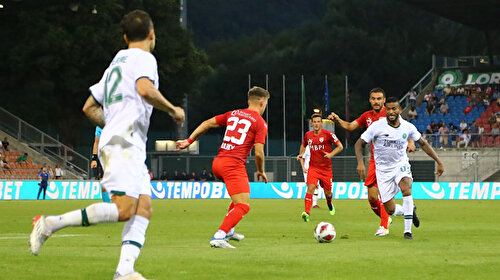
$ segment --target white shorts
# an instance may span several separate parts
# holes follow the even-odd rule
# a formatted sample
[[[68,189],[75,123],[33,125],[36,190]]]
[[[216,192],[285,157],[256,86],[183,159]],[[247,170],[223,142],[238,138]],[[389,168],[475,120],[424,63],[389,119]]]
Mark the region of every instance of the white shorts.
[[[398,193],[400,189],[398,184],[403,178],[407,177],[413,181],[410,163],[406,163],[396,168],[392,169],[388,171],[380,171],[379,168],[376,168],[376,174],[378,187],[381,199],[383,203],[384,203],[392,199]]]
[[[100,149],[99,157],[104,172],[101,184],[111,195],[126,195],[138,199],[140,195],[147,195],[151,196],[151,186],[150,177],[145,162],[146,157],[145,152],[140,150],[138,147],[129,144],[125,146],[121,144],[107,144]]]

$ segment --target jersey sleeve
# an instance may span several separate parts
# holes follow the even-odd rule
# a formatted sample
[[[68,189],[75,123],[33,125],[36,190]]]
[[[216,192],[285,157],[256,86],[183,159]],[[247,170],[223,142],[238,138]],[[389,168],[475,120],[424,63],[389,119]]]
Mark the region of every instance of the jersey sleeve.
[[[417,129],[414,124],[409,123],[409,128],[410,126],[409,133],[409,137],[415,141],[416,141],[420,140],[421,136],[420,132]]]
[[[226,113],[215,116],[215,119],[218,125],[222,126],[226,126],[227,118],[227,114],[231,112],[228,112]]]
[[[335,143],[333,144],[338,145],[339,141],[340,142],[337,136],[332,132],[328,133],[330,134],[332,143]]]
[[[372,125],[368,127],[368,129],[359,137],[366,143],[370,143],[373,139],[374,138],[376,125]]]
[[[103,103],[104,105],[104,88],[106,72],[105,72],[100,81],[97,83],[91,86],[89,89],[90,94],[92,95],[96,102],[97,102],[102,105]]]
[[[360,127],[361,128],[366,128],[366,112],[364,113],[359,117],[355,120],[358,124]]]
[[[255,137],[255,143],[260,143],[265,144],[268,127],[264,120],[262,119],[260,119],[260,121],[258,123],[257,129]]]
[[[302,144],[305,148],[308,144],[307,141],[307,132],[304,136]]]
[[[141,78],[145,77],[152,81],[155,85],[157,81],[155,81],[156,77],[158,77],[157,72],[157,63],[156,59],[152,54],[148,53],[144,53],[144,54],[138,57],[136,63],[134,66],[133,78],[136,81]]]

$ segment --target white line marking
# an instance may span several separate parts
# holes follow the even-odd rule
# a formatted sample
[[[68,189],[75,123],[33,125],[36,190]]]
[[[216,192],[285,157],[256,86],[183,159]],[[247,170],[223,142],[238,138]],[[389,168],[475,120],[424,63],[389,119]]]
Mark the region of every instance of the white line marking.
[[[15,239],[25,239],[29,238],[29,234],[23,234],[20,237],[21,234],[13,234],[18,236],[9,236],[0,237],[0,240]],[[51,238],[64,237],[71,237],[86,236],[90,236],[90,234],[58,234],[51,236]]]

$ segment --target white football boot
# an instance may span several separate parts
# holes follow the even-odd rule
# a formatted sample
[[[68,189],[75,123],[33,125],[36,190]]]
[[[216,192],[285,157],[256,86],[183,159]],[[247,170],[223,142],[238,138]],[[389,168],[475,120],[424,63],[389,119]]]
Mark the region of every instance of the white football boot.
[[[375,236],[385,236],[389,234],[389,229],[386,229],[382,226],[381,225],[377,231],[376,230]]]
[[[225,238],[219,239],[217,239],[213,237],[212,238],[210,242],[211,247],[218,248],[223,248],[228,249],[226,248],[233,249],[237,248],[228,243]]]
[[[113,280],[147,280],[147,279],[143,277],[140,273],[136,272],[133,272],[122,276],[117,272],[114,277]]]
[[[236,232],[234,232],[231,234],[226,235],[226,241],[232,240],[239,241],[243,240],[245,237],[244,235]]]
[[[30,238],[29,242],[30,246],[30,249],[33,255],[38,255],[41,247],[44,242],[51,236],[51,232],[47,227],[45,221],[45,216],[37,215],[39,216],[34,217],[32,225],[33,225],[33,229],[31,235],[30,233]]]

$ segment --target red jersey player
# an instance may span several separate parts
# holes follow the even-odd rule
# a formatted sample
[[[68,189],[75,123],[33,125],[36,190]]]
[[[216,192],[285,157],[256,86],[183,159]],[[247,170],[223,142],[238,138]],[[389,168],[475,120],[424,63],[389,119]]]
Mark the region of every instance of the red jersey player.
[[[386,117],[386,110],[384,105],[385,101],[385,91],[381,88],[373,88],[370,92],[369,102],[373,110],[364,112],[360,117],[350,123],[343,120],[336,114],[333,112],[327,117],[338,124],[343,128],[349,131],[355,130],[359,128],[367,128],[381,117]],[[364,185],[368,187],[368,199],[374,213],[379,216],[381,220],[379,228],[375,234],[377,236],[384,236],[389,233],[388,226],[392,221],[387,213],[383,204],[379,198],[379,192],[377,186],[377,180],[375,170],[375,163],[373,155],[373,145],[371,145],[371,157],[369,163],[368,173]],[[408,149],[410,152],[414,150],[415,146],[413,141],[409,141]],[[397,205],[395,214],[402,214],[402,205]],[[364,165],[362,166],[358,165],[357,169],[364,169],[359,171],[358,174],[365,174]]]
[[[186,148],[203,134],[211,128],[226,126],[225,134],[217,156],[213,161],[212,170],[215,176],[223,181],[232,200],[227,213],[221,225],[210,241],[210,246],[218,248],[236,248],[227,241],[232,240],[241,241],[244,235],[235,232],[234,228],[243,217],[250,209],[249,205],[250,187],[245,164],[247,157],[251,150],[255,145],[255,161],[257,168],[257,177],[267,183],[267,178],[264,171],[264,147],[267,131],[267,124],[261,116],[265,110],[270,93],[261,87],[252,87],[248,93],[248,108],[230,111],[205,121],[196,128],[188,139],[177,142],[178,150]]]
[[[307,174],[307,189],[305,199],[305,210],[302,214],[302,217],[306,223],[310,220],[310,211],[312,204],[312,196],[319,180],[321,188],[323,188],[328,207],[330,211],[330,215],[335,215],[335,209],[332,203],[332,167],[331,158],[343,150],[343,146],[334,133],[326,130],[322,129],[322,118],[320,114],[312,114],[311,119],[313,130],[306,133],[300,148],[300,151],[297,157],[298,161],[305,152],[305,147],[309,145],[311,154],[310,158],[309,167]],[[337,146],[333,150],[333,145]]]

